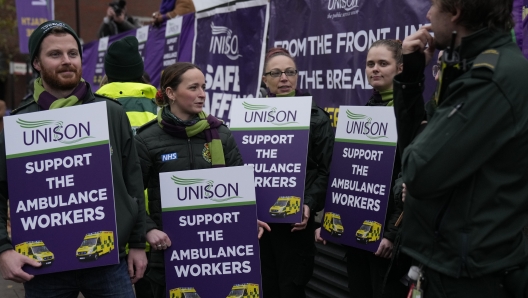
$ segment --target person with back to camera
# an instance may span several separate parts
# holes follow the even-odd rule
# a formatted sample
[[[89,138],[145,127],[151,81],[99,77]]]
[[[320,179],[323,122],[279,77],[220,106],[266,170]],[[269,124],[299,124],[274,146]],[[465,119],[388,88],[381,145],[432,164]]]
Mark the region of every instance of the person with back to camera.
[[[329,174],[329,170],[334,141],[334,135],[328,114],[312,101],[304,199],[302,222],[294,224],[269,224],[272,232],[264,232],[260,242],[260,248],[264,297],[305,297],[305,287],[312,275],[316,250],[313,237],[315,223],[314,219],[315,213],[323,209],[324,205]],[[297,89],[298,70],[296,64],[288,51],[282,48],[270,48],[267,53],[265,59],[263,81],[269,90],[268,97],[281,97],[304,96],[309,95]]]
[[[374,253],[357,248],[347,246],[347,262],[348,284],[350,296],[359,298],[404,297],[406,293],[406,287],[399,282],[400,276],[396,275],[397,270],[391,270],[385,282],[385,277],[389,269],[393,252],[393,246],[398,230],[396,223],[403,209],[401,198],[394,195],[391,186],[388,201],[383,236],[377,251]],[[366,104],[368,106],[393,106],[393,77],[401,72],[403,67],[402,61],[401,42],[394,40],[378,40],[372,44],[368,51],[365,71],[369,83],[373,88],[373,94]],[[392,175],[391,184],[396,180],[401,168],[399,154],[396,153]],[[316,241],[324,242],[320,235],[320,227],[316,232]]]
[[[511,36],[513,0],[500,1],[486,0],[433,0],[426,17],[431,23],[406,38],[403,43],[404,59],[411,59],[419,66],[409,73],[405,71],[395,78],[395,100],[404,102],[406,93],[416,89],[423,77],[424,69],[431,59],[435,49],[445,50],[443,55],[447,68],[442,70],[441,88],[435,99],[438,106],[421,134],[407,144],[402,156],[403,178],[407,188],[404,210],[405,214],[402,229],[401,251],[416,261],[426,284],[421,289],[425,297],[528,297],[528,257],[527,240],[521,231],[528,223],[528,180],[528,157],[525,153],[528,149],[528,85],[524,82],[528,74],[528,63]]]
[[[143,82],[144,66],[143,60],[139,53],[138,46],[138,39],[134,36],[127,36],[111,44],[107,51],[104,61],[105,75],[108,79],[108,83],[105,84],[95,93],[116,99],[122,104],[126,111],[130,121],[134,134],[138,128],[156,117],[157,109],[154,99],[157,91],[155,87]]]
[[[151,282],[155,297],[165,297],[165,280],[163,251],[168,248],[175,239],[170,239],[163,231],[163,224],[161,220],[161,201],[159,173],[231,166],[242,166],[243,162],[234,138],[229,130],[222,121],[211,115],[207,115],[203,110],[205,98],[205,78],[201,70],[195,64],[184,62],[178,62],[166,68],[162,75],[160,83],[161,88],[156,95],[156,103],[162,107],[158,112],[156,119],[139,128],[136,137],[136,143],[142,171],[144,188],[148,188],[149,208],[150,214],[147,218],[147,240],[151,247],[149,259],[150,270],[146,276]],[[177,153],[177,159],[162,162],[161,155]],[[259,234],[262,234],[262,228],[259,228]]]

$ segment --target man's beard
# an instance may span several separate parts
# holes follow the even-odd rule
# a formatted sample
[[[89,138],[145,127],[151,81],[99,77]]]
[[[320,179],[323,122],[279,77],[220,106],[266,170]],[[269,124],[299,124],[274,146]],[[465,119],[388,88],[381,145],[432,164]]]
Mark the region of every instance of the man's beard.
[[[77,69],[73,66],[68,66],[70,67],[65,67],[60,69],[55,73],[54,71],[45,69],[41,69],[40,75],[41,75],[43,81],[51,88],[56,90],[65,91],[71,90],[75,88],[79,84],[82,74],[82,69]],[[74,76],[67,78],[63,78],[59,77],[59,72],[70,71],[74,72]]]

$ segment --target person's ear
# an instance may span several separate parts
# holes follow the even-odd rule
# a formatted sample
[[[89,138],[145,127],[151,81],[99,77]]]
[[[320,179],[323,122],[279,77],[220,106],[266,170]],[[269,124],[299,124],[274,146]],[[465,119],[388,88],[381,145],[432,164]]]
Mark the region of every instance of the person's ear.
[[[461,12],[460,8],[456,7],[455,10],[456,8],[456,12],[453,16],[452,14],[451,20],[454,24],[458,23],[458,19],[460,18]]]
[[[267,87],[268,87],[267,82],[267,78],[264,74],[264,76],[262,76],[262,81],[266,86]]]
[[[34,68],[39,72],[41,72],[41,68],[40,63],[36,57],[33,61],[33,63],[32,63]]]
[[[168,87],[165,89],[165,93],[169,99],[169,100],[173,101],[175,100],[175,96],[174,91],[171,87]]]
[[[403,63],[399,63],[401,64],[398,64],[397,69],[397,73],[400,74],[403,70]]]

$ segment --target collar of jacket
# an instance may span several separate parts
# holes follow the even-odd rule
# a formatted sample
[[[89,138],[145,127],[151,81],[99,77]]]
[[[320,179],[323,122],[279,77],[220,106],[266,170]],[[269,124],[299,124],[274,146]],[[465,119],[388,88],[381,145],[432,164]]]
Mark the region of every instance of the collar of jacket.
[[[154,86],[146,84],[141,83],[129,82],[114,82],[103,85],[96,93],[97,94],[105,96],[116,99],[124,97],[142,97],[152,99],[154,99],[156,94],[157,90]]]
[[[470,59],[474,58],[484,51],[490,49],[497,48],[509,42],[513,42],[511,34],[508,32],[496,30],[490,30],[486,28],[477,31],[463,38],[462,39],[461,44],[458,49],[459,54],[461,59]]]

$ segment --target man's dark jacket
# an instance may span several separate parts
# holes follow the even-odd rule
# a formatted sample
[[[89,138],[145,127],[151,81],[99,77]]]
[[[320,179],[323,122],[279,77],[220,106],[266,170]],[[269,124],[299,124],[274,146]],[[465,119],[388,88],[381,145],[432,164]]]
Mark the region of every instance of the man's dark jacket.
[[[528,246],[521,229],[528,224],[528,122],[528,85],[525,81],[528,76],[528,63],[508,32],[495,32],[483,29],[462,39],[461,45],[457,50],[466,63],[460,65],[461,74],[449,82],[446,92],[441,96],[439,105],[424,131],[416,137],[405,150],[402,157],[403,178],[409,194],[405,200],[402,238],[402,251],[431,269],[452,277],[476,277],[494,273],[499,273],[527,262],[528,258]],[[408,100],[402,97],[410,86],[419,82],[403,82],[395,77],[395,102]]]

